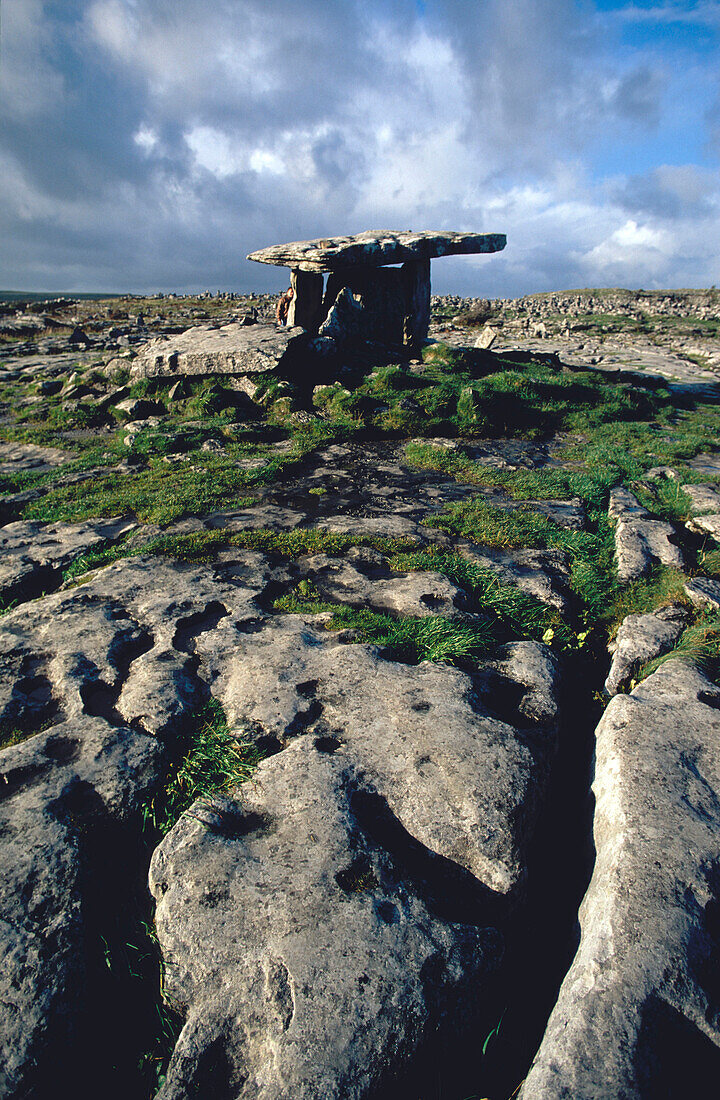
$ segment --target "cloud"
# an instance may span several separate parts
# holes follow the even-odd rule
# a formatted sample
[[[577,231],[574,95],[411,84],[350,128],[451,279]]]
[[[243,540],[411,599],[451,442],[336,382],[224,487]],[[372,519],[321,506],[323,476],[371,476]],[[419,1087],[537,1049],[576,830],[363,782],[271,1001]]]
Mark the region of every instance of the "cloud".
[[[666,24],[679,23],[714,26],[720,24],[720,8],[715,0],[709,0],[709,2],[687,3],[680,2],[652,3],[647,7],[630,4],[613,12],[612,15],[628,22]]]
[[[435,288],[506,294],[606,279],[620,267],[627,280],[650,285],[653,278],[674,279],[687,269],[680,240],[691,240],[697,279],[704,278],[718,249],[718,172],[707,166],[666,164],[660,150],[675,88],[666,53],[622,49],[602,19],[580,0],[430,0],[422,6],[408,0],[307,0],[302,6],[279,0],[57,0],[6,0],[3,10],[4,127],[0,150],[0,228],[7,245],[0,267],[0,284],[31,288],[280,287],[287,275],[244,262],[246,252],[273,242],[374,228],[453,228],[508,232],[509,248],[499,256],[441,261],[433,266]],[[618,171],[617,150],[633,155],[638,144],[656,161],[631,173]],[[697,80],[715,81],[711,60],[698,60]],[[606,170],[602,159],[610,147],[616,159]],[[636,18],[627,7],[618,23]]]

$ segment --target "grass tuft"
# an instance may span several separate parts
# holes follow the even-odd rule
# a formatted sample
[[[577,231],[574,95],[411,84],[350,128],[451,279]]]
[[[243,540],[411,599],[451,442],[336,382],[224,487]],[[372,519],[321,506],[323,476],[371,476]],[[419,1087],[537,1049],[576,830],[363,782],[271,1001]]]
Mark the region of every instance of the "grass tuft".
[[[162,791],[158,792],[145,808],[145,823],[161,836],[166,835],[184,813],[198,800],[209,799],[241,783],[250,777],[260,759],[260,754],[254,746],[241,740],[231,732],[221,705],[217,700],[210,699],[195,715],[187,740],[187,751]]]

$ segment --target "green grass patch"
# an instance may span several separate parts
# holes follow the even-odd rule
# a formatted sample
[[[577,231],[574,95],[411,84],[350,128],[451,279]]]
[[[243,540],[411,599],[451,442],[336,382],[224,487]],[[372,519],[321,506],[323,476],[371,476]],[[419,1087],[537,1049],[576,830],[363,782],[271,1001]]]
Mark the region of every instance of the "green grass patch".
[[[429,661],[453,664],[485,655],[493,649],[493,636],[487,624],[473,625],[454,622],[438,616],[421,618],[407,617],[398,618],[367,610],[356,610],[343,605],[336,605],[329,625],[330,629],[351,629],[356,633],[358,640],[380,646],[389,659],[412,664]]]
[[[195,714],[187,739],[187,751],[162,788],[145,807],[144,816],[146,825],[161,836],[166,835],[183,814],[198,800],[207,800],[240,784],[250,777],[261,757],[254,745],[243,741],[232,734],[221,706],[217,700],[211,699]]]

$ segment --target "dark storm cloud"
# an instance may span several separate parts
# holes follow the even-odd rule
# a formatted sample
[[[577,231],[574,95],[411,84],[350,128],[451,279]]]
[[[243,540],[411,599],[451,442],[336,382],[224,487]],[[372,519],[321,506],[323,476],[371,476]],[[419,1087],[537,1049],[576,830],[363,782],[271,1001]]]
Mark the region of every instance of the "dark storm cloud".
[[[665,221],[710,218],[717,213],[717,181],[715,173],[690,166],[679,167],[661,166],[645,174],[629,176],[614,192],[613,199],[620,207],[636,217],[650,215]]]
[[[307,0],[302,4],[273,0],[4,0],[0,85],[0,230],[5,244],[0,283],[19,286],[136,288],[280,286],[286,274],[245,263],[245,252],[275,241],[387,226],[448,227],[508,231],[511,245],[501,257],[438,263],[435,286],[506,293],[602,276],[606,256],[618,254],[629,272],[642,268],[642,241],[672,242],[662,225],[674,220],[708,249],[707,211],[716,209],[718,175],[708,169],[695,199],[693,177],[638,175],[605,188],[583,169],[583,161],[610,132],[618,145],[662,127],[669,78],[651,55],[618,52],[607,27],[584,0],[429,0],[423,6],[409,0]]]

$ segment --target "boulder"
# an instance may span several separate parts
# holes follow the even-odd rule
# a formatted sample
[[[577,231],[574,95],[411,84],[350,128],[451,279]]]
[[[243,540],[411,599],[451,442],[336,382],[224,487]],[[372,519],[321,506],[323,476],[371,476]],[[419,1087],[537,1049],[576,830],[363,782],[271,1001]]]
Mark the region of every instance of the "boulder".
[[[116,400],[110,402],[117,410],[131,422],[135,422],[153,417],[163,413],[164,409],[156,401],[128,397],[123,399],[118,399],[116,394]]]
[[[220,327],[196,326],[177,335],[157,337],[138,349],[138,354],[131,367],[132,378],[220,375],[245,375],[277,369],[283,370],[297,362],[307,351],[308,339],[303,329],[282,327],[274,324],[256,324],[248,326],[236,322]]]
[[[717,980],[720,822],[720,690],[693,666],[671,659],[631,692],[612,699],[598,728],[594,789],[596,801],[594,836],[597,855],[591,882],[580,910],[581,938],[578,952],[563,983],[538,1053],[519,1095],[522,1100],[625,1098],[701,1096],[720,1070],[720,987]]]
[[[497,338],[499,329],[486,325],[475,340],[474,347],[481,350],[489,350]]]

